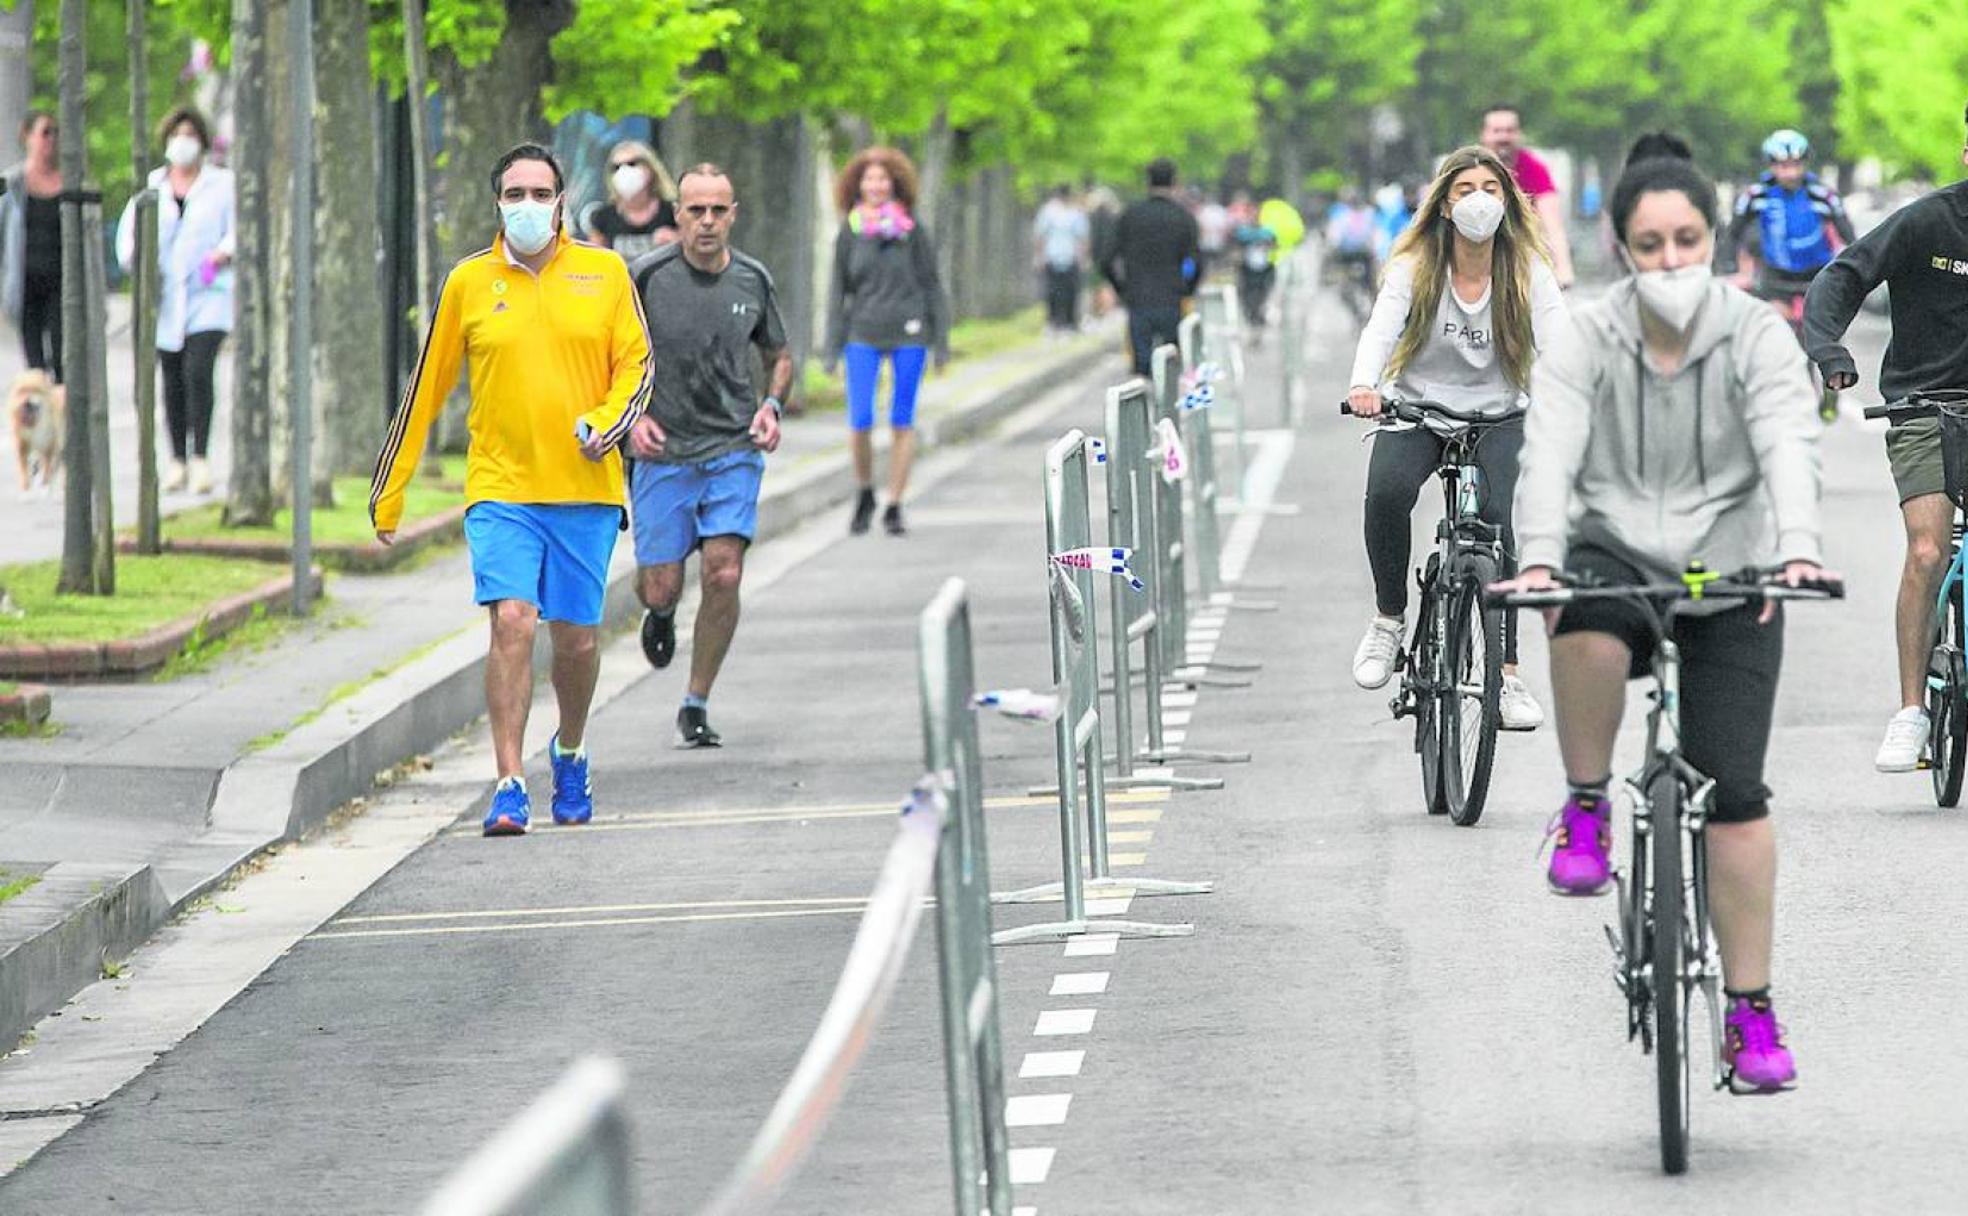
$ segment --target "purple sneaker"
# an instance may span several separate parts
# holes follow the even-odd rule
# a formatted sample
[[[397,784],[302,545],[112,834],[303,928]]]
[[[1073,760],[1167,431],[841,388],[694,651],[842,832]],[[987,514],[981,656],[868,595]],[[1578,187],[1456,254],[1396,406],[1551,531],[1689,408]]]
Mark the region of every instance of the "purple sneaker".
[[[1747,997],[1732,997],[1724,1021],[1724,1062],[1728,1071],[1730,1088],[1735,1094],[1773,1094],[1794,1088],[1796,1069],[1793,1057],[1783,1040],[1783,1029],[1777,1022],[1772,1008],[1766,1001],[1760,1010]]]
[[[1603,799],[1585,805],[1575,796],[1570,798],[1551,823],[1546,835],[1554,838],[1554,847],[1548,869],[1548,882],[1556,893],[1575,896],[1598,895],[1606,889],[1611,879],[1611,835],[1609,806]]]

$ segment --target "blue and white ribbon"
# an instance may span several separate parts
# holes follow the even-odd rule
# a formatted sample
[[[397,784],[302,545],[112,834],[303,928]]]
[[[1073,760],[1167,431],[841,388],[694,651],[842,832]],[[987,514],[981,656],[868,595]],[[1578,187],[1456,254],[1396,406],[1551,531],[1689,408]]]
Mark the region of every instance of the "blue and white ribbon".
[[[1056,722],[1064,712],[1065,696],[1061,690],[1038,691],[1020,688],[989,691],[977,694],[974,699],[975,707],[994,710],[1005,717],[1024,722],[1047,723]]]
[[[1086,611],[1084,602],[1074,580],[1067,575],[1065,566],[1049,561],[1049,592],[1063,617],[1069,637],[1076,643],[1082,641],[1086,634]]]
[[[1133,550],[1124,547],[1075,549],[1051,555],[1050,560],[1055,569],[1065,568],[1084,569],[1099,573],[1105,573],[1125,578],[1135,591],[1145,591],[1145,584],[1135,575],[1129,564]]]
[[[1215,403],[1216,398],[1213,383],[1221,378],[1221,372],[1217,365],[1211,362],[1203,362],[1183,375],[1180,386],[1185,391],[1179,405],[1185,410],[1206,409]]]
[[[1107,462],[1107,450],[1103,439],[1096,436],[1088,436],[1085,440],[1085,450],[1093,464],[1103,464]]]

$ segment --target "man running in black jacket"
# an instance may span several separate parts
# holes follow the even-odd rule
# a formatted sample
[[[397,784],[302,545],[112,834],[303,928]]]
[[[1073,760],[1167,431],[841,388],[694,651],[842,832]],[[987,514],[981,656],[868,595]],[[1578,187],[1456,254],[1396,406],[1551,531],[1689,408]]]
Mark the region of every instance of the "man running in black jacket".
[[[1162,157],[1147,167],[1149,197],[1128,207],[1117,224],[1116,237],[1101,266],[1104,276],[1112,283],[1129,311],[1129,334],[1136,374],[1150,375],[1150,356],[1157,345],[1176,342],[1183,301],[1193,294],[1200,274],[1198,223],[1174,196],[1178,170],[1173,162]]]
[[[1941,389],[1968,389],[1968,180],[1930,193],[1899,210],[1833,260],[1810,285],[1805,306],[1805,346],[1832,389],[1843,390],[1858,382],[1856,362],[1841,340],[1866,296],[1883,281],[1889,286],[1893,333],[1880,368],[1880,392],[1889,400]],[[1890,428],[1885,442],[1905,521],[1908,548],[1895,612],[1901,709],[1891,720],[1875,766],[1885,772],[1914,771],[1924,753],[1931,724],[1923,707],[1933,604],[1949,555],[1954,506],[1946,497],[1939,421],[1929,418]],[[1968,143],[1963,143],[1962,160],[1968,165]]]

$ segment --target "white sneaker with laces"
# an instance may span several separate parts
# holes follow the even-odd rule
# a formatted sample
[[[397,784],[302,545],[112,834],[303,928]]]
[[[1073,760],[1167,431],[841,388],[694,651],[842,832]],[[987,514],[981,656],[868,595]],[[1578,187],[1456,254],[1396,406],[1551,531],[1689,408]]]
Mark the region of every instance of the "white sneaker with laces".
[[[1505,674],[1502,679],[1499,703],[1500,729],[1511,731],[1535,731],[1545,721],[1545,712],[1518,675]]]
[[[1391,677],[1395,659],[1400,647],[1403,625],[1402,619],[1375,616],[1357,647],[1353,662],[1353,678],[1360,687],[1371,690],[1383,687]]]
[[[1885,736],[1875,758],[1875,766],[1878,771],[1892,773],[1911,772],[1916,770],[1925,751],[1931,726],[1926,710],[1921,707],[1909,707],[1901,710],[1889,720]]]

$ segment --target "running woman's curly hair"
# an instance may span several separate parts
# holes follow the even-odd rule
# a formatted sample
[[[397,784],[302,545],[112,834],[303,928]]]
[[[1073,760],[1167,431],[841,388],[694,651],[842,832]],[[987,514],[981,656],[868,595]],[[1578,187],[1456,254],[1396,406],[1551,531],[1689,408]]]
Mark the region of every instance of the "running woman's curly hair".
[[[886,170],[893,184],[894,199],[913,213],[918,193],[918,180],[915,166],[904,153],[892,147],[874,146],[857,153],[840,173],[836,183],[836,201],[843,215],[859,205],[862,176],[871,165],[879,165]]]
[[[1530,203],[1501,159],[1481,146],[1470,145],[1451,153],[1443,162],[1409,226],[1394,245],[1390,259],[1413,259],[1413,295],[1404,329],[1389,360],[1388,378],[1396,376],[1420,351],[1431,335],[1453,257],[1455,229],[1449,216],[1451,188],[1460,174],[1476,168],[1487,168],[1500,181],[1506,217],[1492,239],[1492,318],[1498,362],[1509,383],[1521,390],[1528,389],[1535,352],[1530,295],[1532,258],[1551,259]]]

